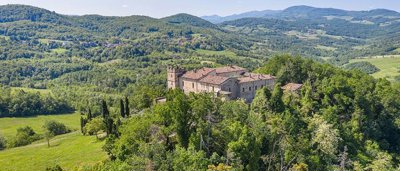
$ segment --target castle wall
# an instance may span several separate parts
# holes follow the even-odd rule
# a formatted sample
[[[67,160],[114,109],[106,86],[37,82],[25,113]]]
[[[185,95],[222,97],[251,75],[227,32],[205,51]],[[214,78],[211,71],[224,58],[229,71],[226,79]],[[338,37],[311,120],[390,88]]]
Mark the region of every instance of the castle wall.
[[[185,79],[181,79],[181,86],[180,86],[183,91],[188,94],[188,93],[193,92],[199,92],[199,87],[200,87],[199,83],[195,80]]]
[[[221,89],[221,87],[217,85],[202,83],[200,83],[200,92],[212,92],[216,93],[220,91]]]
[[[244,82],[239,84],[239,97],[243,99],[247,102],[251,102],[254,98],[257,90],[266,86],[270,89],[273,89],[275,80],[272,79],[270,80],[258,80],[250,82]]]
[[[230,99],[237,99],[239,95],[239,90],[238,92],[239,87],[236,79],[229,79],[229,80],[225,82],[225,83],[221,85],[221,89],[222,91],[231,92],[232,94],[230,95]]]

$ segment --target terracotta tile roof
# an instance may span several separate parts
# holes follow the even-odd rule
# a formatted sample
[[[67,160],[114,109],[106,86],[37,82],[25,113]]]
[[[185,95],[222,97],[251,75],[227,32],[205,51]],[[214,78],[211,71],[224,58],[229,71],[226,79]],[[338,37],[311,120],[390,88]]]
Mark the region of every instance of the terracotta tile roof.
[[[244,72],[247,70],[238,66],[227,66],[225,67],[216,68],[216,72],[217,74],[222,73],[226,73],[240,71],[244,71]]]
[[[275,77],[271,75],[259,74],[249,73],[244,74],[244,77],[242,77],[238,78],[239,82],[241,83],[257,81],[262,80],[266,80],[275,79]]]
[[[217,85],[219,85],[223,83],[229,79],[229,77],[214,76],[210,75],[208,76],[207,76],[200,80],[200,82],[205,83]]]
[[[183,76],[182,74],[182,78],[186,78],[196,80],[200,79],[206,76],[210,73],[214,71],[215,71],[215,69],[209,68],[201,68],[203,69],[199,69],[186,72]]]
[[[292,91],[296,91],[302,88],[303,84],[289,83],[288,84],[282,87],[281,88],[285,90]]]

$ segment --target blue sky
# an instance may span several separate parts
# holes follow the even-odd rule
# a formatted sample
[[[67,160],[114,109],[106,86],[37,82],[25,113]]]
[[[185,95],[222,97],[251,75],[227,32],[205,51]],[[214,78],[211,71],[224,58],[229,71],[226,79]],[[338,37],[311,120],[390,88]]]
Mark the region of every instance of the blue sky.
[[[385,8],[400,11],[400,0],[0,0],[0,5],[11,4],[24,4],[36,6],[60,13],[65,14],[79,15],[88,14],[96,14],[114,16],[144,15],[158,18],[179,13],[187,13],[199,16],[216,14],[223,16],[255,10],[259,10],[272,9],[277,10],[284,9],[291,6],[298,5],[308,5],[318,7],[328,7],[352,10],[368,10],[378,8]]]

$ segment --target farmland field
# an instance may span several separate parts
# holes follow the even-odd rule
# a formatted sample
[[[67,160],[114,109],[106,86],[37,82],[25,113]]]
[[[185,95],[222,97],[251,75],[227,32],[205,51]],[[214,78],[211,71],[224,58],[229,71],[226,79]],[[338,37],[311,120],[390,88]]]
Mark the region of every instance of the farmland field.
[[[41,141],[36,142],[30,145],[16,148],[8,149],[0,152],[0,171],[30,171],[35,170],[40,171],[57,164],[65,170],[75,170],[84,165],[92,165],[107,159],[107,156],[101,147],[105,143],[98,140],[92,136],[82,136],[79,131],[59,136],[54,138],[50,141],[51,147],[47,148],[47,142]]]
[[[350,63],[356,62],[365,61],[369,62],[379,68],[381,70],[378,72],[371,75],[375,77],[376,78],[386,78],[391,81],[393,81],[395,76],[396,76],[400,75],[400,71],[399,73],[400,67],[400,56],[398,55],[396,56],[386,56],[384,57],[380,56],[368,58],[362,58],[350,60]]]
[[[0,134],[8,138],[16,135],[16,130],[21,127],[28,126],[32,127],[35,132],[39,133],[39,134],[43,132],[43,130],[42,125],[48,120],[54,120],[60,122],[64,124],[69,128],[73,130],[78,130],[80,127],[80,116],[77,112],[72,114],[50,115],[41,115],[32,117],[4,118],[0,118]]]

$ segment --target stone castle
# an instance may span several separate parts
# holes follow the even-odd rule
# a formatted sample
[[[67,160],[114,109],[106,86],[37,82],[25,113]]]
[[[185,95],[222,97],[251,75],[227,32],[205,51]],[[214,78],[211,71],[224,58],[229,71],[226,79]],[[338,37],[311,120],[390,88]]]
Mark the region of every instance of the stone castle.
[[[192,93],[190,92],[199,93],[204,92],[213,93],[218,96],[228,99],[243,99],[247,102],[251,102],[254,98],[257,90],[261,88],[266,87],[272,89],[275,83],[276,78],[271,75],[258,74],[249,72],[245,69],[237,66],[225,66],[227,67],[213,68],[204,68],[190,71],[186,71],[178,67],[168,67],[167,71],[168,75],[168,89],[174,89],[178,88],[182,90],[186,93]]]

